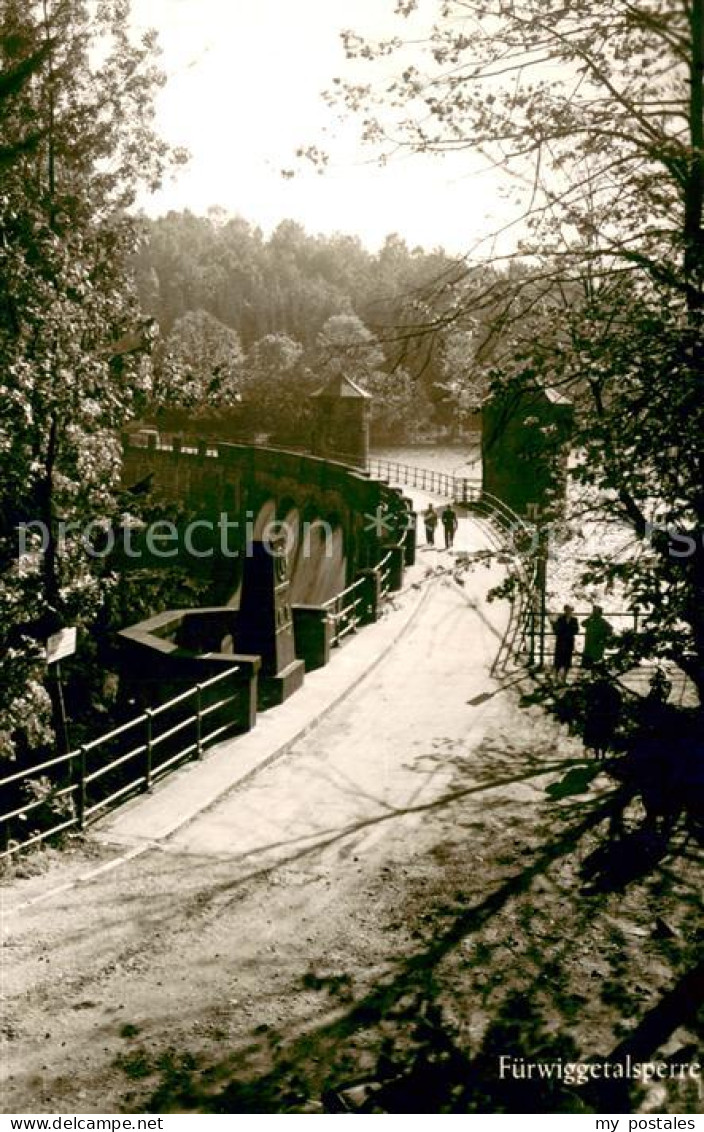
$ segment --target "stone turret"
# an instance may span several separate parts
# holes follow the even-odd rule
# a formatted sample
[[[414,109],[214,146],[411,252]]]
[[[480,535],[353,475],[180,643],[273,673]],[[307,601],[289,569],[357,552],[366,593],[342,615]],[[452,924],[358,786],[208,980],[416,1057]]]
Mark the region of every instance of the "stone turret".
[[[573,410],[572,403],[554,389],[535,388],[520,391],[508,390],[493,396],[482,407],[482,491],[493,494],[521,515],[536,516],[551,504],[551,498],[564,496],[566,485],[566,448],[572,428]]]
[[[333,378],[321,389],[312,395],[314,406],[314,418],[312,432],[312,450],[315,455],[366,468],[369,455],[369,421],[372,396],[347,377],[341,375]]]

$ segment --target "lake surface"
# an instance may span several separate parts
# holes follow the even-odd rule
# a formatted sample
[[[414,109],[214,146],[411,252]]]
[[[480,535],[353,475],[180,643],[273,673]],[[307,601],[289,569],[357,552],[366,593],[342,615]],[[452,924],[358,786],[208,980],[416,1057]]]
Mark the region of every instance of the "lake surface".
[[[478,437],[476,441],[469,441],[456,445],[439,444],[391,446],[371,446],[370,456],[387,460],[460,476],[471,476],[480,474],[480,441]]]

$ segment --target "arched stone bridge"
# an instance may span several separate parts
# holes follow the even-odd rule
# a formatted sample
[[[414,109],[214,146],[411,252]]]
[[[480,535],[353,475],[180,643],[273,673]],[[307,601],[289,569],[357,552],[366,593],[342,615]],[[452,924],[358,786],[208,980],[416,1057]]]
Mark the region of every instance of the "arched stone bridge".
[[[209,598],[200,609],[167,610],[121,633],[126,681],[133,683],[132,701],[146,707],[218,673],[224,664],[237,665],[251,688],[247,698],[251,706],[240,723],[251,727],[254,709],[280,702],[299,688],[305,671],[326,665],[333,645],[359,626],[377,619],[385,593],[401,588],[404,568],[415,559],[415,511],[401,490],[371,478],[367,472],[340,462],[303,453],[224,442],[186,440],[145,430],[124,436],[123,485],[132,493],[147,493],[178,519],[153,521],[137,534],[137,552],[131,555],[141,566],[176,565],[205,580]],[[173,528],[164,554],[165,524]]]
[[[247,540],[260,539],[266,528],[279,523],[286,532],[292,602],[321,604],[346,588],[362,570],[373,567],[406,531],[407,563],[412,563],[415,536],[412,505],[401,491],[348,464],[303,453],[241,444],[188,440],[147,431],[124,434],[123,485],[130,491],[149,491],[153,499],[183,508],[179,524],[195,526],[188,547],[179,542],[180,560],[199,573],[210,572],[218,602],[237,604]]]

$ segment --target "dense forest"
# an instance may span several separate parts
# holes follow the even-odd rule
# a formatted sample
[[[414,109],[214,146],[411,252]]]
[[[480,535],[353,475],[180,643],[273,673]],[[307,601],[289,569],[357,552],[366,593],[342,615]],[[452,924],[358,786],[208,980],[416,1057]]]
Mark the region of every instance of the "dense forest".
[[[241,402],[248,426],[290,440],[305,411],[306,398],[332,374],[342,370],[374,395],[373,438],[380,442],[457,437],[473,426],[484,387],[474,363],[481,326],[474,314],[456,320],[456,308],[469,281],[465,265],[440,250],[410,249],[398,235],[390,235],[377,255],[370,253],[356,237],[311,235],[291,219],[281,222],[269,238],[245,220],[214,209],[205,217],[179,212],[146,222],[145,238],[135,264],[142,307],[158,322],[163,341],[160,353],[163,382],[156,388],[157,403],[203,412]],[[186,379],[175,384],[169,376],[177,368]]]

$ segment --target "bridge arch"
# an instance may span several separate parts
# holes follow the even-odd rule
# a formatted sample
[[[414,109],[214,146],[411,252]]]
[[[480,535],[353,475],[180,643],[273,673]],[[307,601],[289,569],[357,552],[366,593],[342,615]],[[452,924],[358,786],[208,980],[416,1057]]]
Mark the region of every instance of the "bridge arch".
[[[379,562],[386,540],[367,521],[381,507],[395,512],[406,505],[399,490],[376,480],[357,467],[303,453],[247,445],[190,440],[186,442],[180,437],[140,431],[124,434],[123,484],[128,488],[149,479],[152,493],[167,502],[184,502],[190,511],[217,524],[224,514],[245,554],[247,538],[259,539],[269,524],[289,521],[294,531],[289,557],[293,601],[314,604],[324,602],[353,581],[360,570]],[[215,564],[214,574],[219,576],[223,587],[209,598],[215,603],[235,604],[242,574],[241,560]]]

